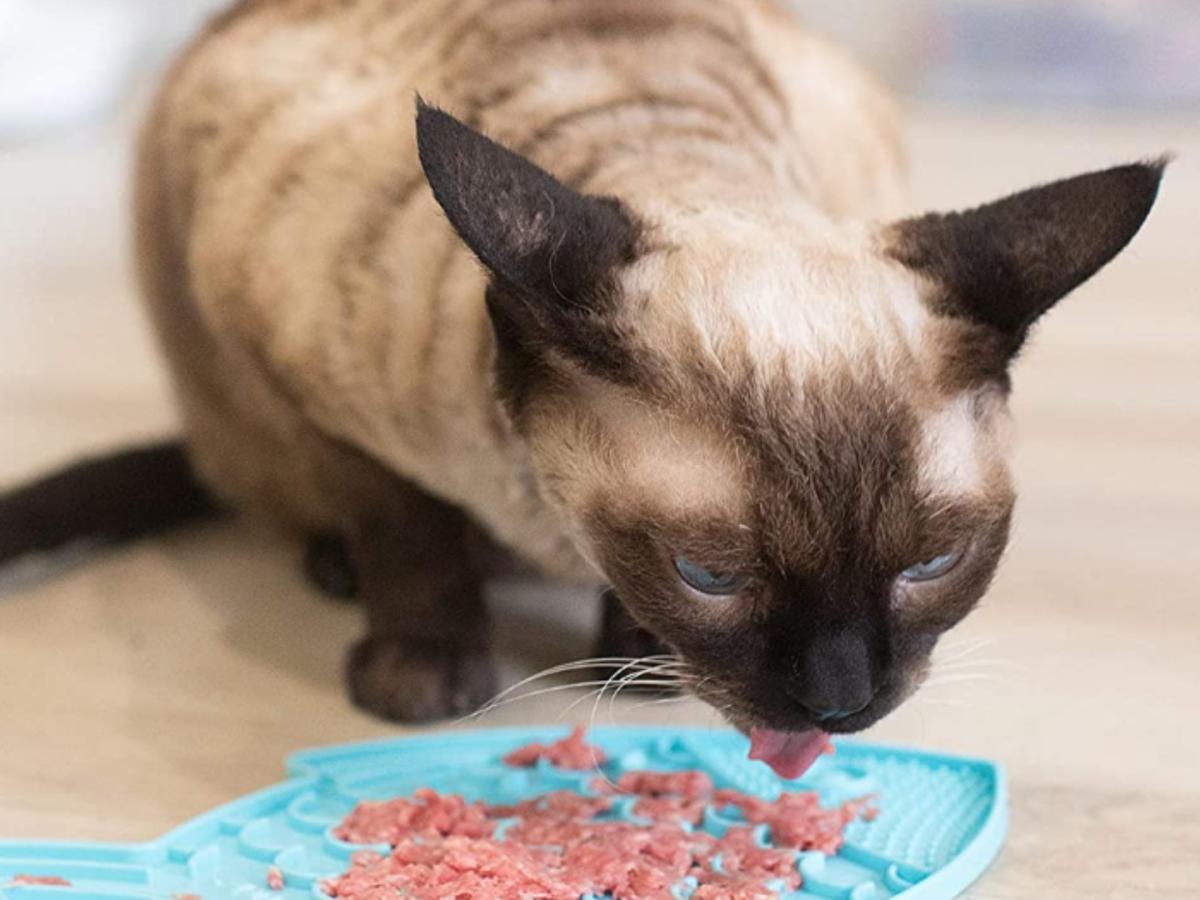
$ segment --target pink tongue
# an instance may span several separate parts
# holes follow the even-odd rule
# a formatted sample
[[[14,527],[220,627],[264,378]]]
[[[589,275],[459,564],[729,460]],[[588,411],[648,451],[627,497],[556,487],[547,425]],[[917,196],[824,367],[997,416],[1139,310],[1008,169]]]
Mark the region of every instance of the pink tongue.
[[[754,727],[750,732],[751,744],[748,758],[765,762],[781,777],[787,779],[798,778],[808,770],[828,746],[828,734],[818,729],[801,732],[782,732]]]

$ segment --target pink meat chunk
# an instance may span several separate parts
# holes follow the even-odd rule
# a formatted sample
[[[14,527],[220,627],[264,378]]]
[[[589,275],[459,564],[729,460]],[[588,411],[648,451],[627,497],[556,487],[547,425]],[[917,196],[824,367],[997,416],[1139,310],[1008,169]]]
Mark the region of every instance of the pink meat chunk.
[[[868,798],[849,802],[838,807],[828,809],[820,807],[816,793],[786,793],[774,801],[766,801],[734,791],[724,790],[715,792],[714,798],[718,804],[723,803],[737,807],[748,822],[755,824],[766,824],[770,830],[772,841],[778,846],[808,851],[814,850],[829,854],[835,854],[843,844],[843,831],[848,824],[869,811],[871,802]]]
[[[792,793],[771,802],[735,791],[716,789],[706,772],[631,771],[613,783],[599,778],[590,785],[596,797],[558,790],[505,806],[476,803],[423,788],[410,799],[361,803],[334,831],[344,841],[391,844],[388,855],[365,850],[354,854],[348,871],[321,884],[326,893],[340,900],[394,900],[398,896],[420,900],[491,898],[495,900],[576,900],[586,894],[609,895],[616,900],[670,900],[672,887],[691,877],[697,885],[695,900],[757,900],[777,896],[780,884],[791,891],[801,886],[796,854],[802,850],[838,851],[846,824],[873,811],[869,799],[822,809],[814,793]],[[740,813],[746,824],[730,826],[720,839],[698,828],[707,806]],[[636,796],[633,812],[648,825],[605,817],[618,796]],[[549,756],[550,748],[534,744],[507,757],[520,766]],[[578,762],[577,749],[587,748],[581,729],[559,744],[572,746],[569,756]],[[765,824],[773,845],[760,846],[758,835]]]
[[[401,798],[380,802],[367,801],[359,804],[353,811],[334,831],[336,838],[351,843],[385,843],[396,845],[406,838],[416,836],[430,837],[455,835],[480,838],[490,836],[496,824],[489,817],[487,808],[482,804],[468,803],[458,796],[440,795],[431,789],[418,789],[412,798]]]
[[[531,767],[543,758],[555,767],[573,770],[589,770],[605,763],[607,759],[603,751],[585,741],[586,730],[582,727],[575,727],[569,736],[546,746],[536,742],[517,749],[503,758],[505,764],[515,767]]]

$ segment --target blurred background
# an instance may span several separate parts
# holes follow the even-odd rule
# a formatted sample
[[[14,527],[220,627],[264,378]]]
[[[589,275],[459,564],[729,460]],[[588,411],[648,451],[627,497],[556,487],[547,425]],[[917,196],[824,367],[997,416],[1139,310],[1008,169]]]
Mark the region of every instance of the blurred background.
[[[1015,465],[1022,496],[1010,555],[985,605],[956,632],[948,649],[953,672],[875,729],[872,737],[1000,758],[1014,777],[1014,825],[1005,859],[976,895],[1000,898],[1194,896],[1200,840],[1200,730],[1194,698],[1200,670],[1200,302],[1200,2],[1190,0],[790,0],[800,16],[852,48],[898,93],[908,108],[913,208],[962,207],[1060,176],[1175,151],[1159,204],[1127,252],[1046,320],[1016,368],[1014,404],[1021,439]],[[359,632],[358,612],[317,598],[299,576],[295,548],[242,522],[151,540],[48,579],[8,572],[0,585],[0,835],[118,839],[149,837],[189,815],[276,779],[282,754],[297,747],[394,731],[350,709],[340,679],[342,652]],[[135,298],[129,262],[128,194],[132,138],[159,70],[219,2],[200,0],[0,0],[0,486],[87,453],[172,431],[169,391]],[[508,590],[501,638],[510,675],[587,653],[586,604],[563,603],[553,588]],[[707,710],[687,703],[620,711],[621,721],[715,721]],[[512,705],[482,723],[552,721],[567,699]],[[272,702],[238,702],[249,683]]]
[[[0,376],[8,386],[35,370],[47,372],[6,402],[36,405],[61,380],[60,400],[82,404],[73,414],[90,419],[98,442],[127,428],[105,414],[106,390],[160,382],[130,293],[126,212],[131,139],[158,74],[177,50],[225,0],[0,0],[0,191],[5,203],[0,222]],[[910,104],[916,202],[961,202],[956,178],[980,178],[1002,190],[1020,186],[987,175],[995,154],[1014,140],[1031,152],[1029,174],[1038,180],[1093,164],[1187,149],[1176,138],[1200,118],[1200,4],[1193,0],[787,0],[810,25],[850,47]],[[39,421],[31,434],[19,422],[0,428],[0,478],[14,475],[55,445],[46,429],[62,428],[64,438],[81,424]],[[956,155],[949,172],[922,149],[968,138],[991,152]],[[1062,132],[1079,140],[1056,170],[1037,138]],[[152,431],[164,426],[162,397],[134,393],[145,405],[133,419]],[[78,350],[101,326],[108,337],[106,365]],[[77,285],[85,285],[92,302],[79,303]],[[94,395],[83,404],[82,381]]]
[[[902,4],[883,0],[786,0],[815,27],[851,46],[881,74],[914,96],[964,102],[988,101],[1027,105],[1141,109],[1183,108],[1200,104],[1200,20],[1194,0],[908,0]],[[33,138],[114,112],[128,96],[131,89],[225,0],[0,0],[0,133],[7,141]]]

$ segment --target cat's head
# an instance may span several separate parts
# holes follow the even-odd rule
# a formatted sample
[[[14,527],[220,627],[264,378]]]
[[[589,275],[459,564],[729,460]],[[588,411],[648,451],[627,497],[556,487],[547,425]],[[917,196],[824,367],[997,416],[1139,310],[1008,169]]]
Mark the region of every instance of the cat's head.
[[[1014,496],[1006,463],[1008,367],[1037,317],[1109,261],[1131,239],[1152,207],[1163,164],[1129,165],[1045,185],[970,211],[875,226],[836,226],[780,199],[689,210],[655,208],[647,199],[585,196],[438,110],[420,107],[418,141],[427,177],[449,220],[492,275],[487,300],[497,340],[497,387],[529,452],[542,488],[635,618],[681,654],[701,677],[696,690],[741,727],[775,733],[860,730],[891,710],[919,684],[938,636],[963,618],[984,594],[1006,543]]]

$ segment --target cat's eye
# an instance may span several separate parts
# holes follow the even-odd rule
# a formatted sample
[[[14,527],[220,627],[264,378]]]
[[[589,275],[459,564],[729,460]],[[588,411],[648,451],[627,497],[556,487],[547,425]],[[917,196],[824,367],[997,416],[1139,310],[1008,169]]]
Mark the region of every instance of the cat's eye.
[[[700,593],[711,596],[725,597],[735,595],[745,588],[749,580],[748,576],[736,573],[709,569],[695,563],[684,557],[676,557],[674,561],[675,568],[682,581],[691,588]]]
[[[938,555],[909,567],[902,572],[900,578],[910,582],[922,582],[937,579],[945,575],[953,569],[961,559],[963,554],[959,549],[944,554]]]

